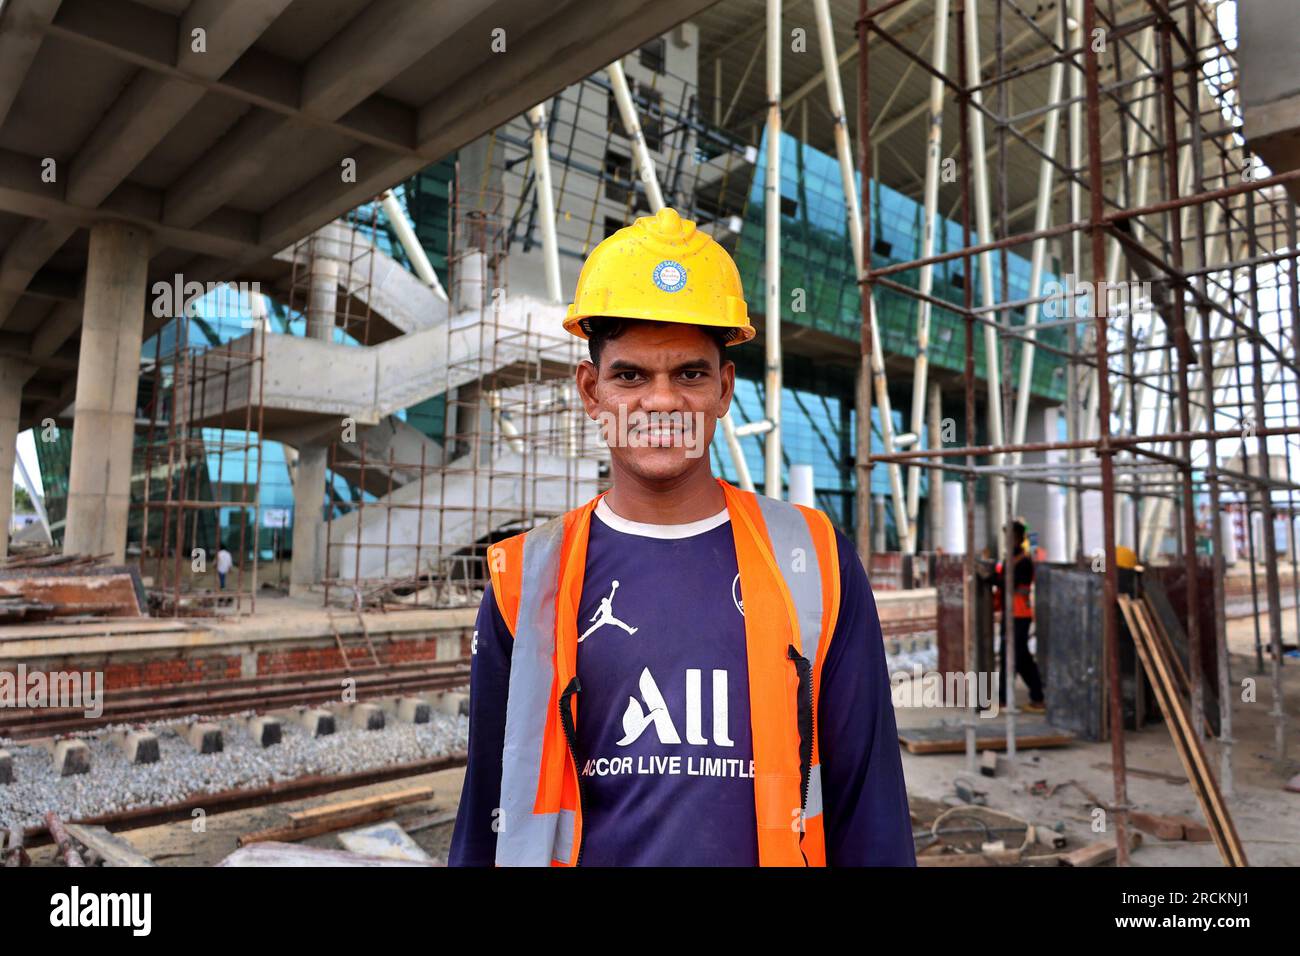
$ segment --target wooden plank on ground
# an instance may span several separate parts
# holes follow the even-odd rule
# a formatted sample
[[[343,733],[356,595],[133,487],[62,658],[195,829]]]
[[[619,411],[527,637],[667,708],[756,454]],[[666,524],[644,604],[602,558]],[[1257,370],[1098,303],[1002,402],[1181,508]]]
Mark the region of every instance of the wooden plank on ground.
[[[99,855],[105,862],[106,867],[152,867],[157,866],[150,858],[140,853],[125,839],[101,826],[94,826],[72,823],[65,823],[64,828],[71,837]]]
[[[393,808],[404,805],[432,799],[434,795],[433,787],[411,787],[363,798],[330,803],[289,814],[290,822],[296,827],[307,827],[332,819],[349,817],[359,812]]]
[[[898,740],[912,754],[953,753],[965,752],[965,727],[932,726],[928,727],[899,728]],[[1020,749],[1038,749],[1065,746],[1075,742],[1075,735],[1051,726],[1041,719],[1022,720],[1017,721],[1016,745]],[[1006,749],[1005,721],[1001,718],[977,718],[976,749],[1001,751]]]
[[[1059,865],[1078,868],[1098,866],[1114,860],[1118,850],[1116,839],[1111,839],[1095,842],[1060,855],[1058,861]],[[1129,831],[1129,849],[1136,849],[1142,842],[1141,834],[1135,831]]]

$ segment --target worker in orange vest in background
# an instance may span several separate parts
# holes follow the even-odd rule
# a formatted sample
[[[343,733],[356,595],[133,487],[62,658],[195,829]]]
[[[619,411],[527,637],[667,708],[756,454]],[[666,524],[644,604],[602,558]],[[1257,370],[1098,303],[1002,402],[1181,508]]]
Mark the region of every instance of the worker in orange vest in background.
[[[1045,701],[1039,669],[1029,647],[1029,634],[1033,616],[1032,598],[1034,578],[1034,561],[1029,552],[1025,524],[1019,519],[1012,524],[1013,538],[1013,576],[1012,619],[1014,623],[1015,657],[1016,672],[1023,679],[1029,690],[1030,699],[1023,709],[1029,712],[1040,713],[1045,712]],[[994,609],[1002,612],[1003,638],[1000,664],[999,701],[1006,702],[1006,685],[1012,678],[1006,673],[1007,619],[1002,593],[1005,582],[1005,574],[1002,562],[998,562],[994,579],[995,595]]]

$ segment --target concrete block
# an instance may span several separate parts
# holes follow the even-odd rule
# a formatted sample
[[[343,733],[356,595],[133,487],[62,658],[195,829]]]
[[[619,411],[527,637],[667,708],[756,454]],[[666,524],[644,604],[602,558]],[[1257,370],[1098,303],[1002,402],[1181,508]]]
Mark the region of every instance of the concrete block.
[[[10,784],[14,781],[12,755],[6,750],[0,750],[0,785]]]
[[[60,776],[89,773],[91,765],[91,754],[87,745],[79,739],[71,738],[55,741],[49,746],[55,773]]]
[[[455,691],[449,691],[443,693],[438,699],[437,705],[440,712],[452,716],[469,714],[469,695],[463,692]]]
[[[386,714],[401,722],[419,724],[427,723],[431,720],[432,706],[427,700],[415,697],[399,697],[386,699],[380,703]]]
[[[197,722],[190,725],[186,734],[186,738],[189,744],[197,751],[204,754],[222,752],[224,747],[221,727],[215,723]]]
[[[114,732],[111,737],[112,743],[122,750],[128,761],[133,764],[145,764],[158,762],[161,757],[157,735],[149,731],[123,730]]]
[[[334,714],[324,709],[310,708],[298,713],[298,723],[315,736],[327,736],[335,733],[337,728],[337,722]]]
[[[279,718],[271,716],[259,715],[249,719],[247,723],[247,730],[254,740],[258,741],[263,748],[268,747],[282,742],[282,726]]]
[[[382,730],[385,726],[385,715],[383,709],[372,703],[357,703],[344,706],[346,710],[346,718],[350,726],[354,728],[372,730]]]

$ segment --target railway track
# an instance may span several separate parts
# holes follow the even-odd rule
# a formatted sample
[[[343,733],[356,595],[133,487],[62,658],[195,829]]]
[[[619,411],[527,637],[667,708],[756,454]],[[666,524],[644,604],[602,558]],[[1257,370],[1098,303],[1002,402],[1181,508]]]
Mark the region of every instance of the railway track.
[[[141,723],[191,715],[215,716],[248,710],[263,711],[287,707],[338,702],[346,679],[354,681],[355,700],[360,701],[468,686],[470,673],[469,662],[460,660],[333,669],[265,677],[230,679],[156,689],[131,688],[103,692],[103,710],[98,716],[86,716],[84,708],[22,708],[4,712],[0,718],[0,735],[21,740],[87,730],[118,723]]]

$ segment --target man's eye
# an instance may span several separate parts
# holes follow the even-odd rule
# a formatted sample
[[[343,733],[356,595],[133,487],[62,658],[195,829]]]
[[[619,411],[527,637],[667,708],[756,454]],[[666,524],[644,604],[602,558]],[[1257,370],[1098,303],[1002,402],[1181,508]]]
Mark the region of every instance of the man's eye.
[[[635,381],[638,376],[638,373],[628,370],[616,373],[616,378],[621,381],[629,383]]]
[[[698,381],[706,374],[701,370],[687,370],[682,373],[686,377],[687,381]]]

